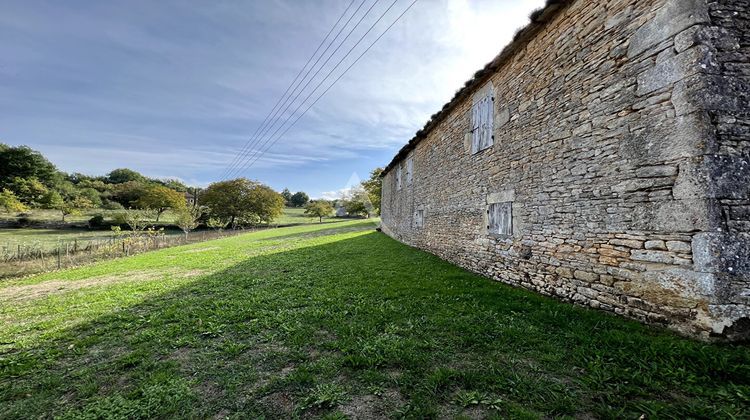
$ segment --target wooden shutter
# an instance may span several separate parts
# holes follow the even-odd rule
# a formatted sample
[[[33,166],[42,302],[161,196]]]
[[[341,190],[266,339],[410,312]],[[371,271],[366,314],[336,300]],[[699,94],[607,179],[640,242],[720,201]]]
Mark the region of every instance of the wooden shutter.
[[[411,185],[413,180],[413,158],[410,157],[407,161],[407,170],[406,168],[407,174],[407,185]]]
[[[482,119],[483,127],[483,138],[482,149],[490,148],[493,144],[493,141],[492,134],[493,136],[494,104],[491,92],[491,90],[484,99],[484,105],[483,107],[484,115]]]
[[[423,227],[424,223],[424,211],[423,209],[419,209],[415,211],[414,218],[414,223],[415,227]]]
[[[472,110],[472,153],[476,153],[492,146],[494,142],[492,137],[493,133],[494,119],[494,103],[491,90],[489,90],[485,96],[473,103]]]
[[[481,132],[482,114],[481,101],[477,101],[472,106],[472,122],[471,126],[472,134],[472,153],[476,153],[481,150]]]
[[[488,230],[490,234],[506,235],[512,235],[512,202],[506,202],[504,203],[494,203],[489,205],[488,212]]]

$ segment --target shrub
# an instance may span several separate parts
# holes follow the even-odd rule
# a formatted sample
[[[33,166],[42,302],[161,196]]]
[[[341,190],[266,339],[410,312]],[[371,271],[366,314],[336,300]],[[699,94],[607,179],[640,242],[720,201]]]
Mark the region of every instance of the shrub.
[[[108,200],[104,200],[102,207],[107,210],[124,210],[124,209],[123,205],[117,202]]]
[[[119,213],[117,213],[113,215],[113,223],[116,225],[123,225],[127,224],[128,216],[127,218],[127,213],[123,212]]]
[[[0,193],[0,209],[3,209],[8,212],[22,212],[27,210],[27,206],[20,201],[12,191],[7,189],[3,189]]]
[[[88,221],[88,226],[91,228],[99,228],[103,226],[104,226],[104,216],[100,214],[98,214],[94,216]]]
[[[30,217],[24,216],[23,215],[17,219],[16,223],[18,227],[26,227],[30,226],[33,222],[33,221]]]

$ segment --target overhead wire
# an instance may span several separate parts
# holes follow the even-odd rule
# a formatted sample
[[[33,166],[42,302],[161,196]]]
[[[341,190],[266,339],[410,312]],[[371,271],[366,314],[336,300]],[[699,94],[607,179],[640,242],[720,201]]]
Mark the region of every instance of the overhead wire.
[[[252,167],[255,163],[309,111],[335,84],[359,61],[414,5],[419,0],[413,0],[405,10],[359,55],[319,96],[299,115],[280,134],[276,135],[282,126],[278,129],[262,144],[258,150],[263,149],[261,152],[248,159],[239,171],[241,173]],[[395,0],[378,19],[337,64],[332,70],[313,90],[300,104],[292,113],[293,116],[333,73],[338,67],[351,53],[399,0]]]
[[[336,54],[348,39],[361,24],[370,12],[377,4],[381,0],[375,0],[356,23],[325,61],[307,81],[303,87],[297,93],[292,100],[287,102],[285,107],[281,112],[282,115],[287,112],[292,105],[294,105],[297,100],[328,63]],[[256,145],[261,143],[265,145],[271,137],[277,133],[294,115],[295,113],[314,91],[307,95],[303,100],[288,117],[276,120],[262,133]],[[259,148],[251,152],[241,161],[242,163],[250,161],[259,153]],[[263,139],[273,128],[281,120],[281,125],[272,133],[270,137],[264,140]],[[338,68],[340,61],[334,67],[329,70],[324,80],[334,71]],[[234,172],[229,175],[242,173],[235,168]],[[366,0],[363,1],[360,7],[364,4]]]
[[[243,152],[246,156],[246,151],[252,147],[251,144],[256,140],[258,135],[270,119],[275,118],[275,112],[294,85],[293,93],[309,73],[306,73],[302,80],[297,81],[307,67],[312,61],[341,21],[351,8],[355,4],[356,0],[352,0],[336,21],[310,57],[300,70],[281,96],[279,98],[274,106],[265,117],[262,122],[241,148],[227,168],[223,170],[221,178],[223,179],[243,157]],[[365,0],[363,0],[341,29],[318,58],[311,68],[314,68],[325,53],[335,41],[343,30],[364,4]]]
[[[291,116],[284,120],[283,115],[299,97],[346,41],[380,0],[375,0],[373,4],[368,8],[360,18],[348,32],[335,49],[317,69],[311,78],[307,79],[309,75],[338,39],[349,24],[368,0],[362,0],[357,8],[338,31],[335,36],[309,69],[299,81],[292,91],[283,101],[260,131],[255,140],[252,147],[246,147],[234,168],[230,170],[225,174],[224,179],[231,177],[236,170],[238,164],[247,160],[247,156],[257,151],[252,149],[260,142],[277,123],[281,118],[282,124],[286,123]],[[307,81],[298,92],[298,89],[306,79]]]

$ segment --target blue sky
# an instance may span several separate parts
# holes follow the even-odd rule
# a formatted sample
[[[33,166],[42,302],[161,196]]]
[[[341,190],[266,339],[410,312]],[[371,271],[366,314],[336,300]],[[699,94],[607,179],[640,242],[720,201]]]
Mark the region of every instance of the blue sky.
[[[200,187],[217,180],[262,121],[351,0],[282,1],[75,1],[0,0],[0,142],[37,148],[63,171],[101,175],[117,167],[130,167],[153,177],[174,177]],[[312,197],[329,196],[346,186],[354,173],[364,178],[373,167],[386,165],[397,150],[436,112],[471,75],[502,50],[533,9],[541,7],[544,0],[420,0],[301,120],[241,175],[267,183],[277,189],[306,190]],[[393,1],[367,0],[348,27],[352,26],[372,3],[376,6],[309,87],[313,87]],[[412,0],[399,0],[329,81],[333,80]],[[349,14],[361,3],[355,0]]]

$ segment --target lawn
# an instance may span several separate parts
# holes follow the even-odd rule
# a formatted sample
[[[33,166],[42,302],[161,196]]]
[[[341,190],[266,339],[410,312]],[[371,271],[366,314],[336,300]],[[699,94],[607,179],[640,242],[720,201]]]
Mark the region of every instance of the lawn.
[[[610,418],[748,418],[750,414],[750,350],[747,346],[704,344],[600,312],[566,304],[482,278],[375,232],[371,221],[352,221],[268,230],[149,253],[0,284],[0,418],[60,417],[65,418],[272,418],[491,417],[504,418],[593,417]]]
[[[284,212],[281,217],[274,221],[274,224],[283,225],[308,224],[319,223],[319,219],[316,217],[310,217],[304,214],[305,210],[304,208],[285,207]],[[340,220],[340,219],[331,218],[323,217],[323,223]]]

